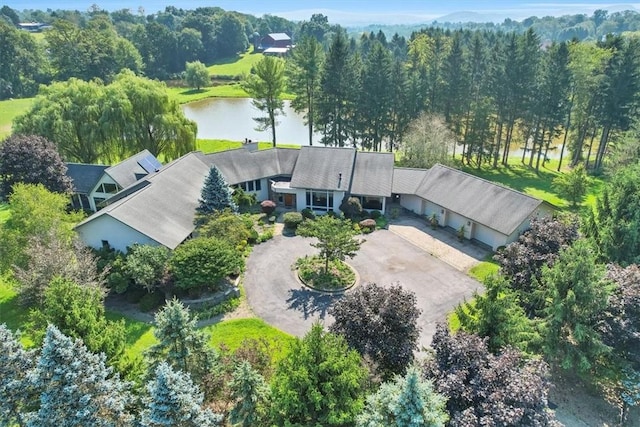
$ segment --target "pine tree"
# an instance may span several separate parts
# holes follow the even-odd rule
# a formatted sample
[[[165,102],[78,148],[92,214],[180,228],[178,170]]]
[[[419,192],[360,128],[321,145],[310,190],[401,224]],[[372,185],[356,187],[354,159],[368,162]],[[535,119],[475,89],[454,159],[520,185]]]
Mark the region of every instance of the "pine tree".
[[[26,373],[35,366],[35,356],[33,352],[24,350],[19,341],[19,335],[11,332],[4,323],[0,327],[0,425],[24,425],[24,417],[23,411],[28,405],[32,403],[33,395],[30,388],[26,386]]]
[[[141,423],[143,427],[179,426],[184,427],[214,427],[221,424],[223,416],[215,414],[209,409],[202,409],[203,396],[199,389],[191,380],[188,374],[180,371],[175,371],[166,363],[162,362],[155,370],[155,378],[147,384],[147,389],[149,396],[145,399],[146,407],[142,413]]]
[[[235,212],[237,207],[232,197],[232,191],[221,173],[216,166],[212,166],[203,186],[201,193],[200,203],[196,211],[201,214],[209,214],[217,211],[221,211],[228,208]]]
[[[39,404],[36,410],[27,415],[27,427],[124,426],[130,425],[132,418],[126,408],[131,399],[125,383],[105,365],[105,356],[90,353],[80,340],[73,340],[63,334],[52,324],[47,329],[39,358],[35,367],[28,374],[27,386],[35,389],[39,397]]]
[[[446,411],[446,398],[434,391],[432,383],[421,379],[421,375],[417,367],[410,367],[404,377],[398,377],[390,382],[383,383],[376,393],[368,397],[365,409],[357,419],[356,427],[443,427],[448,418]]]
[[[235,370],[230,385],[232,396],[237,401],[230,413],[230,421],[234,424],[239,424],[243,427],[250,427],[256,425],[261,425],[264,415],[265,403],[269,395],[269,389],[263,377],[256,371],[252,368],[250,363],[246,361],[242,361]]]
[[[217,364],[218,354],[208,345],[208,337],[201,331],[197,330],[197,317],[191,315],[188,308],[183,305],[180,301],[174,298],[155,314],[155,325],[154,334],[158,341],[149,351],[150,360],[154,366],[164,361],[174,368],[189,374],[196,383],[200,383],[207,374],[212,372]]]

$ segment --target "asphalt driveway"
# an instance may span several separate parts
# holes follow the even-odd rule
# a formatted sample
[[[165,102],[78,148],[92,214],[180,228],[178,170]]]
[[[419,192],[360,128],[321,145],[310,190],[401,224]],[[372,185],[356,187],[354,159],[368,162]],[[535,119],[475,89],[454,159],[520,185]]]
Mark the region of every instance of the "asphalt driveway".
[[[470,297],[475,289],[481,287],[479,283],[399,236],[387,230],[379,230],[367,236],[357,256],[347,262],[356,269],[360,277],[359,283],[374,282],[383,286],[399,283],[416,294],[419,308],[423,311],[418,321],[422,330],[420,346],[429,346],[437,322],[445,321],[446,314],[466,297]],[[271,240],[255,247],[248,260],[244,283],[248,303],[256,314],[270,324],[296,336],[303,336],[310,328],[314,321],[320,320],[327,326],[334,321],[328,313],[329,306],[341,296],[318,293],[303,287],[296,278],[292,266],[297,258],[316,253],[316,249],[310,246],[311,239],[278,235]]]

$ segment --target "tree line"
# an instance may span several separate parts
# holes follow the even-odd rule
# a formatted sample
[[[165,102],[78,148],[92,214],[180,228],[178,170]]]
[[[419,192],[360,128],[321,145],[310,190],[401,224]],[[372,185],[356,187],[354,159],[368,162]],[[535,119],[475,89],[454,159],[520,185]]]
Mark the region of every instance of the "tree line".
[[[560,168],[565,156],[573,167],[584,160],[588,169],[601,169],[606,156],[612,153],[611,140],[618,141],[632,126],[638,105],[640,59],[638,55],[638,39],[610,35],[600,42],[562,42],[543,46],[533,29],[521,34],[459,30],[454,32],[430,28],[412,34],[409,41],[397,36],[388,42],[382,32],[365,34],[357,41],[336,33],[326,52],[318,48],[316,39],[305,39],[299,42],[288,62],[289,89],[297,96],[292,106],[306,113],[307,122],[323,135],[323,144],[335,146],[354,146],[364,150],[401,150],[410,123],[422,113],[442,117],[454,134],[459,150],[463,163],[474,166],[507,164],[513,148],[517,148],[522,162],[538,170],[553,150],[560,150]]]

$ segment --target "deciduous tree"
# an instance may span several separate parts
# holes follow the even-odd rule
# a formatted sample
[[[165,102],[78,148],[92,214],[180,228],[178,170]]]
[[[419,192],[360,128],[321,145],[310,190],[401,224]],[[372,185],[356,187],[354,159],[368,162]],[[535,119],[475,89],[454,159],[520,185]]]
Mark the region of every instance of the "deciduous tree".
[[[1,196],[5,198],[11,193],[11,187],[18,182],[30,184],[41,184],[50,191],[61,193],[71,193],[72,185],[70,178],[66,174],[67,168],[52,142],[43,137],[36,136],[13,135],[3,141],[0,147],[0,168]]]
[[[423,168],[427,169],[438,163],[446,165],[453,163],[453,153],[456,142],[455,136],[441,117],[436,116],[426,113],[422,113],[419,117],[415,119],[410,123],[406,134],[403,138],[400,150],[402,154],[401,163],[404,167]]]
[[[154,292],[159,286],[163,285],[162,280],[166,277],[168,261],[171,254],[169,250],[163,246],[156,246],[135,244],[131,248],[126,257],[124,266],[124,270],[129,277],[138,285],[144,288],[149,292]]]
[[[324,332],[322,326],[316,323],[304,338],[296,340],[287,356],[279,363],[271,383],[272,400],[271,409],[272,422],[277,425],[306,426],[312,425],[339,426],[352,424],[364,406],[364,385],[367,373],[357,352],[349,349],[344,339],[340,336]]]
[[[402,374],[413,359],[420,333],[420,327],[416,324],[421,311],[417,306],[415,293],[405,290],[398,284],[386,288],[373,283],[368,283],[359,287],[354,291],[344,295],[330,310],[335,319],[335,323],[331,325],[330,330],[343,336],[350,347],[356,350],[364,357],[370,358],[384,378],[389,378],[394,374]]]
[[[444,325],[439,325],[431,345],[435,352],[434,358],[427,362],[425,369],[427,377],[433,380],[436,391],[448,398],[446,407],[451,419],[447,425],[454,427],[465,427],[493,425],[510,426],[558,426],[553,413],[548,410],[547,399],[549,386],[547,365],[540,359],[525,359],[521,353],[512,349],[507,349],[497,355],[490,354],[485,341],[477,336],[461,332],[451,336]]]
[[[205,87],[210,84],[211,80],[209,73],[206,67],[202,62],[198,61],[192,62],[187,62],[184,76],[185,81],[190,87],[194,87],[199,91],[201,87]]]
[[[360,247],[362,242],[354,238],[354,232],[350,221],[341,219],[328,215],[324,215],[314,220],[304,221],[297,227],[297,233],[302,236],[310,237],[314,237],[319,241],[311,243],[311,246],[318,248],[320,251],[320,257],[324,259],[325,263],[325,274],[328,270],[329,262],[333,260],[344,261],[347,257],[352,258]]]
[[[283,114],[284,103],[280,96],[285,88],[285,82],[284,63],[281,59],[269,56],[265,56],[262,60],[255,64],[250,75],[246,77],[243,83],[243,89],[253,98],[252,105],[265,115],[253,118],[258,124],[258,130],[264,130],[271,129],[273,147],[276,147],[276,134],[277,116]]]
[[[582,202],[587,192],[588,178],[584,165],[578,165],[569,172],[562,174],[553,179],[553,185],[556,189],[556,190],[570,201],[573,208]]]

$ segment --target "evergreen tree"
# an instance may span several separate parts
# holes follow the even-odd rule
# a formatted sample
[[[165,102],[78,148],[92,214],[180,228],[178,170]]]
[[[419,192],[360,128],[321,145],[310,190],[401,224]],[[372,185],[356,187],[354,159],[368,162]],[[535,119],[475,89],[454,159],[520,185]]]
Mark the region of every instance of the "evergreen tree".
[[[545,353],[550,360],[564,370],[571,371],[583,376],[591,374],[598,365],[602,357],[608,353],[610,349],[603,342],[597,327],[602,313],[606,308],[612,288],[604,279],[604,267],[597,263],[595,253],[586,240],[577,240],[572,246],[560,252],[559,257],[551,268],[543,268],[542,282],[548,290],[546,316]]]
[[[288,79],[289,89],[295,94],[295,98],[291,103],[292,108],[298,113],[304,112],[304,118],[308,127],[309,135],[309,145],[313,145],[313,138],[317,99],[319,95],[320,83],[324,53],[320,44],[314,37],[306,36],[297,44],[295,49],[293,49],[291,59],[287,63],[288,67]]]
[[[457,306],[455,311],[461,325],[461,329],[469,333],[473,333],[483,337],[487,337],[487,344],[490,351],[496,353],[506,346],[511,346],[524,351],[535,349],[540,343],[540,338],[536,332],[531,321],[527,317],[519,302],[516,292],[510,288],[509,283],[504,276],[494,275],[485,279],[484,284],[486,291],[482,294],[475,292],[471,303],[466,302]]]
[[[421,378],[421,373],[417,367],[410,367],[404,377],[396,377],[393,381],[383,383],[375,394],[369,396],[363,413],[359,415],[356,421],[356,427],[443,427],[448,418],[446,411],[446,398],[434,391],[432,383]]]
[[[321,81],[321,95],[318,107],[318,123],[324,130],[323,144],[343,147],[348,139],[348,109],[346,103],[348,99],[349,87],[355,80],[349,78],[350,56],[348,42],[343,32],[338,32],[333,39],[324,63]]]
[[[232,196],[232,191],[220,171],[216,166],[212,166],[204,183],[199,201],[199,205],[196,210],[200,214],[209,214],[218,211],[222,211],[228,208],[235,212],[238,210]]]
[[[249,427],[263,424],[265,420],[266,410],[266,403],[269,397],[269,389],[263,377],[256,371],[252,368],[250,363],[246,361],[242,361],[235,369],[230,386],[232,397],[236,402],[230,413],[230,421],[234,424],[238,424],[243,427]]]
[[[28,387],[32,387],[36,392],[38,402],[34,411],[26,415],[28,427],[127,426],[131,424],[132,418],[127,409],[131,401],[127,384],[121,381],[117,374],[112,374],[111,368],[106,367],[104,354],[99,355],[89,352],[81,340],[73,340],[63,334],[54,326],[50,325],[47,330],[36,366],[28,374]]]
[[[5,324],[0,324],[0,425],[17,425],[21,426],[25,425],[24,412],[31,404],[34,398],[33,390],[27,386],[27,374],[35,365],[35,355],[33,351],[25,351],[19,340],[19,335],[11,332]]]
[[[390,125],[390,119],[391,93],[392,87],[391,83],[392,61],[391,53],[380,42],[375,41],[363,67],[362,74],[362,87],[366,89],[360,92],[358,107],[363,126],[360,130],[362,141],[362,148],[381,152],[383,139],[387,138]]]
[[[200,384],[206,375],[212,374],[217,364],[218,354],[208,345],[208,337],[201,331],[197,329],[197,317],[191,315],[188,308],[183,305],[180,301],[175,298],[167,302],[164,307],[156,313],[154,334],[159,342],[148,351],[153,367],[162,362],[166,362],[173,368],[189,374],[196,384]]]
[[[258,130],[264,130],[271,129],[273,147],[276,147],[276,134],[277,116],[283,113],[284,103],[280,96],[285,88],[285,84],[284,61],[270,56],[266,56],[254,66],[250,75],[245,80],[243,84],[243,89],[253,98],[252,105],[267,116],[253,118],[258,124]]]
[[[146,407],[142,413],[141,426],[146,427],[178,426],[185,427],[213,427],[221,425],[222,415],[215,414],[209,409],[202,409],[203,396],[199,389],[191,380],[188,374],[180,371],[174,371],[169,364],[162,361],[155,370],[155,378],[147,384],[147,389],[149,396],[145,399]]]
[[[323,331],[322,325],[316,323],[304,338],[296,340],[287,356],[279,363],[271,383],[272,402],[271,407],[272,422],[276,425],[286,425],[299,427],[320,425],[325,426],[342,426],[351,424],[364,407],[363,388],[367,373],[356,350],[349,350],[346,343],[342,337]]]

